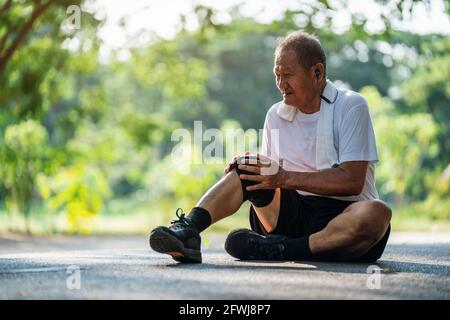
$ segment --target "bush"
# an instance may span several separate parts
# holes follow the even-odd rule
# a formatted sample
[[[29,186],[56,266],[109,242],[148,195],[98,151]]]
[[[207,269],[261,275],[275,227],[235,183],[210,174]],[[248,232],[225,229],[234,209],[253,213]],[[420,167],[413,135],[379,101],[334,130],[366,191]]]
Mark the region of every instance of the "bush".
[[[0,141],[0,161],[2,164],[0,167],[0,175],[2,187],[5,191],[5,201],[8,211],[17,211],[25,216],[26,229],[29,234],[28,217],[31,205],[31,201],[35,191],[36,178],[39,173],[45,171],[49,161],[49,150],[47,146],[48,135],[46,129],[39,123],[33,120],[27,120],[18,124],[7,126],[2,141]]]

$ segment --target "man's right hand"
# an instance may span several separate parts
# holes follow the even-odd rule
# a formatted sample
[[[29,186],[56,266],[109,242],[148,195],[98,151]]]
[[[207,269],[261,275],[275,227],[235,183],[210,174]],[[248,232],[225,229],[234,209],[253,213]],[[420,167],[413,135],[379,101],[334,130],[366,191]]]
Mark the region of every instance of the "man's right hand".
[[[242,164],[245,162],[242,160],[248,160],[250,156],[251,157],[252,157],[250,152],[246,152],[244,156],[236,156],[229,162],[224,170],[224,174],[226,175],[227,174],[235,168],[233,167],[237,167],[238,164]],[[256,161],[256,156],[253,156],[255,159]],[[256,166],[256,162],[255,160],[255,164]]]

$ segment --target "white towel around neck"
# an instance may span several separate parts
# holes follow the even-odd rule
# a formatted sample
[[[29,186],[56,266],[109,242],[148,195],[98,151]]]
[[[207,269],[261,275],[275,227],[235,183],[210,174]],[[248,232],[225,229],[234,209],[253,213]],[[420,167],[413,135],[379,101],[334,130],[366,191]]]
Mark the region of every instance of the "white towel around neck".
[[[339,164],[339,160],[338,153],[335,147],[335,140],[333,126],[335,102],[337,98],[338,91],[334,84],[328,79],[327,83],[322,95],[331,102],[329,103],[322,98],[321,101],[319,118],[317,127],[316,150],[316,166],[318,170],[321,170],[333,167],[334,164]],[[277,110],[277,114],[283,119],[290,122],[294,120],[297,112],[297,108],[283,103],[280,103]]]

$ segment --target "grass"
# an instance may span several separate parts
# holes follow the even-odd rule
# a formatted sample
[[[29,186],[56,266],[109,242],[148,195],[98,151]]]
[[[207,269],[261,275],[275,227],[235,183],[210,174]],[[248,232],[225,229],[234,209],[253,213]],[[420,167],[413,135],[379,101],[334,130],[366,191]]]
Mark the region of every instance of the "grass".
[[[406,231],[429,232],[450,232],[450,220],[441,219],[439,220],[433,219],[423,214],[419,213],[415,210],[406,207],[400,210],[394,210],[391,222],[393,231]]]
[[[160,225],[168,225],[172,220],[177,219],[175,213],[176,209],[169,204],[164,205],[156,204],[146,201],[115,200],[108,204],[104,209],[102,213],[92,218],[89,222],[89,234],[94,235],[137,235],[148,234],[150,230]],[[45,208],[35,207],[29,217],[29,223],[32,234],[37,235],[62,234],[68,234],[67,220],[64,214],[50,214]],[[213,225],[208,231],[214,233],[225,233],[237,228],[249,228],[249,221],[248,216],[249,204],[244,204],[239,211],[232,216]],[[5,233],[17,233],[22,234],[26,233],[25,222],[23,215],[7,213],[0,210],[0,234]]]
[[[139,235],[148,234],[150,230],[159,225],[167,225],[175,218],[175,209],[172,203],[160,204],[155,204],[144,200],[140,201],[128,199],[130,200],[113,200],[104,208],[103,213],[96,216],[90,221],[90,234],[97,235]],[[405,208],[401,210],[394,210],[392,221],[392,231],[450,232],[450,220],[433,220],[426,216],[418,214],[416,211]],[[36,235],[46,235],[54,233],[64,234],[68,233],[64,214],[51,215],[45,208],[36,207],[30,216],[31,232]],[[214,225],[209,229],[207,233],[226,233],[237,228],[249,228],[249,221],[248,216],[249,204],[244,204],[238,212]],[[9,215],[4,212],[0,212],[0,234],[6,232],[25,233],[25,224],[22,216],[15,214]]]

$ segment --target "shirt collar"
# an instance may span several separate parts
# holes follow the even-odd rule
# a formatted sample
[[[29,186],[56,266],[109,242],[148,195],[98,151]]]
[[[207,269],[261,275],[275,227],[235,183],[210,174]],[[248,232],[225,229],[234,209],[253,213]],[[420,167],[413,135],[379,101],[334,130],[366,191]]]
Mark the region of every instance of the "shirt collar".
[[[325,102],[331,101],[329,103],[334,103],[336,101],[338,93],[338,91],[336,87],[331,81],[327,79],[327,83],[322,94],[322,96],[326,98],[328,101]]]

